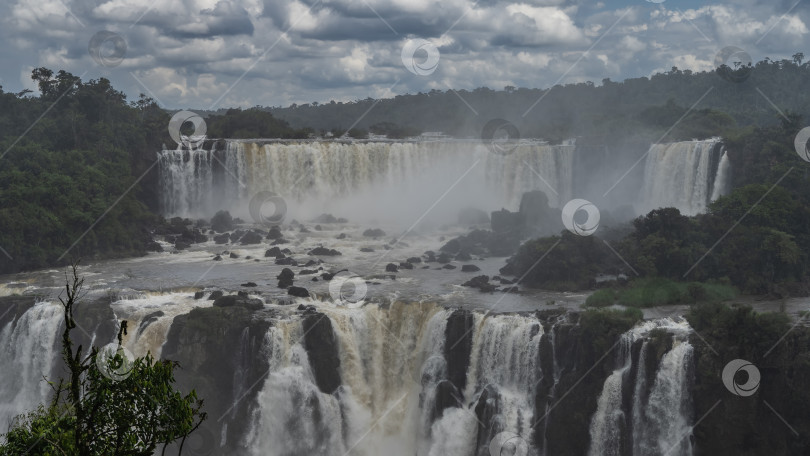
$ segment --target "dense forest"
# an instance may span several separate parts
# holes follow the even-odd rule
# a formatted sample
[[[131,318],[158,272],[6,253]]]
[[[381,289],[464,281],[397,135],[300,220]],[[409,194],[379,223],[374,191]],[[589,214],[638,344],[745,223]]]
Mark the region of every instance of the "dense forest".
[[[774,283],[802,283],[808,263],[809,231],[807,169],[792,148],[793,137],[810,115],[810,97],[805,90],[810,68],[799,52],[792,60],[762,61],[750,67],[699,73],[676,70],[646,78],[566,85],[543,90],[507,87],[502,91],[483,89],[400,95],[392,99],[268,108],[232,109],[205,114],[209,137],[250,138],[262,137],[305,138],[331,131],[338,134],[375,103],[374,109],[355,126],[352,136],[362,137],[367,131],[401,137],[428,130],[475,137],[482,122],[495,116],[513,120],[523,137],[542,137],[553,141],[583,134],[582,143],[656,142],[667,132],[666,140],[723,136],[735,167],[733,186],[738,190],[712,205],[708,214],[690,219],[668,210],[656,211],[635,222],[627,242],[621,243],[622,252],[644,273],[674,278],[682,268],[707,251],[714,241],[777,181],[781,184],[741,222],[725,242],[690,273],[693,280],[726,279],[751,292],[773,291]],[[39,68],[32,73],[41,94],[0,92],[0,273],[67,263],[74,258],[125,256],[160,249],[149,233],[168,225],[159,215],[156,150],[176,147],[166,130],[171,114],[145,95],[131,102],[106,79],[83,81],[70,73]],[[580,283],[577,279],[555,277],[534,279],[535,284]],[[542,250],[542,239],[527,244],[523,251]],[[523,118],[521,114],[542,98]]]

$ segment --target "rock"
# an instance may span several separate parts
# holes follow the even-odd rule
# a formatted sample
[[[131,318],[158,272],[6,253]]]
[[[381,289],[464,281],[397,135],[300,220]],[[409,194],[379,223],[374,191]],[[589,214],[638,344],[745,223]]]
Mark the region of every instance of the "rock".
[[[308,275],[315,274],[319,271],[315,270],[312,270],[304,269],[300,271],[299,270],[299,275]]]
[[[236,295],[228,295],[216,299],[213,304],[214,307],[226,307],[241,306],[251,310],[261,310],[264,306],[262,301],[258,299],[251,299]]]
[[[322,246],[319,246],[307,253],[310,255],[329,256],[334,256],[343,255],[338,251],[333,249],[329,249]]]
[[[463,272],[477,272],[481,270],[478,266],[469,264],[464,264],[466,265],[462,265],[461,270]]]
[[[285,257],[283,258],[279,258],[275,260],[275,264],[278,265],[298,266],[298,264],[296,260],[290,257]]]
[[[208,300],[215,300],[223,296],[224,294],[224,292],[220,290],[215,290],[209,295]]]
[[[230,234],[230,242],[234,243],[238,242],[241,238],[247,232],[244,230],[236,230],[231,233]]]
[[[306,310],[307,308],[308,307],[303,304],[299,304],[299,307],[298,305],[297,310],[302,311],[302,310]]]
[[[485,275],[481,275],[475,277],[468,281],[462,284],[462,286],[470,287],[479,289],[482,292],[493,292],[498,288],[494,285],[489,283],[489,277]]]
[[[306,227],[302,225],[299,230],[300,233],[311,233],[311,231],[306,228]]]
[[[458,224],[467,226],[472,225],[486,224],[490,223],[490,218],[488,214],[484,211],[479,209],[473,208],[463,208],[459,213],[457,218]]]
[[[434,422],[443,415],[444,410],[448,408],[459,407],[463,407],[463,399],[457,388],[448,380],[442,380],[436,385],[435,394],[435,399],[433,405],[433,410],[431,411],[432,421]]]
[[[279,239],[283,237],[283,236],[279,227],[277,226],[272,226],[269,231],[266,237],[268,239]]]
[[[288,289],[288,295],[299,297],[306,298],[310,297],[308,290],[302,287],[290,286]]]
[[[524,223],[523,215],[519,213],[513,213],[505,209],[492,212],[491,219],[491,228],[493,232],[500,234],[518,234],[522,231]]]
[[[456,266],[450,264],[446,264],[441,268],[451,270],[456,269]]]
[[[211,220],[211,229],[218,233],[234,230],[234,225],[233,219],[228,211],[221,211],[223,210],[217,212]]]
[[[194,297],[195,300],[199,300],[200,299],[204,296],[204,292],[202,291],[197,291],[199,292],[195,292]]]
[[[239,286],[246,287],[256,287],[257,285],[256,283],[252,282],[247,282],[242,284]]]
[[[219,255],[217,255],[212,259],[215,261],[221,261],[222,259],[223,258]]]
[[[314,313],[307,316],[302,322],[304,338],[304,346],[307,352],[310,365],[316,384],[321,391],[327,394],[332,394],[339,388],[342,382],[340,372],[340,361],[337,340],[333,330],[331,320],[322,313]]]
[[[336,239],[343,240],[341,239],[346,239],[347,236],[346,233],[341,233],[336,236]]]
[[[424,266],[423,265],[422,269],[428,269],[431,267],[428,265]]]
[[[286,255],[291,255],[292,253],[292,252],[289,248],[285,248],[281,250],[282,253]]]
[[[306,262],[308,263],[304,264],[304,267],[309,267],[314,266],[320,263],[318,263],[318,262],[312,259],[308,261]]]
[[[271,243],[271,245],[280,245],[289,243],[289,241],[283,238],[278,238]]]
[[[462,250],[462,251],[458,253],[455,257],[456,262],[457,261],[470,261],[472,258],[470,254],[465,251]]]
[[[409,263],[415,264],[417,263],[421,263],[422,261],[422,259],[418,257],[412,257],[405,260]]]
[[[282,252],[280,248],[276,246],[269,249],[265,252],[264,256],[267,257],[284,258],[285,256]]]
[[[145,249],[148,252],[163,252],[164,250],[162,246],[157,242],[154,241],[146,242]]]
[[[396,264],[390,263],[388,264],[387,264],[385,268],[386,272],[398,272],[398,268]]]
[[[376,228],[374,229],[368,229],[363,232],[363,236],[368,237],[376,238],[385,236],[387,234],[382,229]]]
[[[232,251],[229,255],[229,257],[233,259],[238,258],[239,258],[239,255],[233,252]]]
[[[318,277],[314,277],[310,280],[314,282],[320,281],[319,280],[319,278]]]
[[[187,242],[179,240],[177,240],[174,246],[176,250],[183,250],[191,247],[191,244]]]
[[[426,258],[425,262],[434,262],[436,261],[435,252],[431,251],[425,251],[424,254]]]
[[[322,229],[321,225],[315,225],[314,229],[317,231],[322,231]]]
[[[447,320],[445,328],[445,336],[444,355],[447,362],[447,377],[458,390],[461,391],[465,390],[467,379],[467,371],[469,367],[470,356],[472,349],[474,320],[472,311],[461,309],[457,309],[451,313]]]
[[[247,291],[237,291],[237,295],[241,297],[248,297],[249,295]]]
[[[456,238],[449,241],[440,248],[440,251],[454,254],[459,252],[461,249],[461,243],[458,238]]]
[[[256,232],[250,231],[243,236],[240,240],[240,245],[260,244],[262,240],[262,236]]]
[[[230,236],[227,232],[223,234],[216,235],[212,238],[216,244],[227,244],[230,240]]]
[[[280,274],[276,277],[278,280],[278,288],[286,288],[292,285],[294,278],[295,274],[291,269],[287,268],[283,268]]]
[[[362,252],[369,253],[376,251],[372,248],[367,247],[364,247],[360,248],[361,253]]]
[[[400,261],[399,268],[404,269],[414,269],[414,267],[412,263],[406,262],[401,262]]]
[[[445,253],[441,253],[436,259],[437,262],[442,263],[449,263],[451,260],[451,258],[449,254]]]

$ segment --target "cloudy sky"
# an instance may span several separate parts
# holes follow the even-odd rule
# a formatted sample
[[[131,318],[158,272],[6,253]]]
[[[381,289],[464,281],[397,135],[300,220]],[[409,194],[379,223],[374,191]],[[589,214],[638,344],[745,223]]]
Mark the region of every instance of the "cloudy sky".
[[[755,62],[767,56],[779,60],[800,51],[810,55],[810,0],[745,0],[719,3],[700,0],[643,1],[529,0],[522,2],[490,0],[4,0],[0,6],[0,60],[0,84],[6,92],[35,87],[30,78],[31,69],[41,66],[66,70],[87,79],[105,76],[132,99],[142,92],[155,97],[163,107],[202,109],[252,105],[285,106],[294,103],[342,101],[440,89],[471,89],[482,86],[546,87],[559,83],[647,76],[674,66],[695,71],[712,69],[717,52],[730,45],[745,49]],[[96,60],[87,50],[96,35]]]

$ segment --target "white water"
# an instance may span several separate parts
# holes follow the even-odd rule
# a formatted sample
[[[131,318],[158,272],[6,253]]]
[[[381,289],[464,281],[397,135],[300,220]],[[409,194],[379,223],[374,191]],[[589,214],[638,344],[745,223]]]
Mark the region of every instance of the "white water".
[[[705,211],[712,192],[712,183],[716,180],[711,168],[712,154],[719,139],[652,145],[647,155],[644,173],[644,180],[641,192],[641,198],[637,205],[637,212],[646,213],[653,209],[664,207],[676,207],[684,214],[693,215]],[[718,173],[723,171],[728,172],[728,159],[725,168],[720,167]]]
[[[588,455],[597,456],[621,455],[624,426],[631,426],[633,455],[648,456],[666,454],[689,456],[693,453],[688,436],[691,431],[691,404],[688,389],[688,368],[691,364],[692,347],[686,339],[690,329],[686,321],[667,318],[642,323],[623,335],[617,348],[617,368],[606,380],[597,402],[597,410],[591,421],[591,444]],[[646,335],[654,328],[663,328],[675,337],[672,349],[663,356],[648,398],[644,398],[642,393],[645,387],[645,360],[648,342],[643,342],[636,367],[632,364],[631,349],[633,343]],[[626,420],[626,412],[622,407],[622,393],[631,371],[636,368],[636,383],[628,386],[633,387],[633,399],[630,412],[630,420]]]
[[[61,305],[47,302],[37,304],[19,317],[16,321],[0,329],[0,395],[0,434],[5,433],[15,416],[30,411],[39,404],[47,404],[51,397],[52,390],[45,379],[53,380],[52,375],[53,362],[58,358],[56,341],[63,318],[63,310]]]
[[[405,219],[410,223],[441,197],[442,205],[455,216],[458,209],[469,206],[487,209],[506,207],[516,210],[521,194],[530,190],[541,190],[548,194],[550,205],[560,207],[571,198],[572,170],[574,146],[553,146],[529,143],[520,145],[512,154],[505,156],[492,154],[480,143],[465,142],[359,143],[315,142],[261,144],[228,140],[224,150],[166,150],[158,152],[163,210],[168,215],[211,217],[216,210],[225,209],[245,216],[248,201],[257,192],[266,190],[275,192],[287,200],[289,214],[302,217],[330,211],[356,220],[363,214],[373,214],[376,218]]]
[[[711,201],[713,201],[726,194],[729,190],[731,175],[731,165],[728,157],[728,153],[724,151],[720,160],[718,167],[717,175],[714,182]]]

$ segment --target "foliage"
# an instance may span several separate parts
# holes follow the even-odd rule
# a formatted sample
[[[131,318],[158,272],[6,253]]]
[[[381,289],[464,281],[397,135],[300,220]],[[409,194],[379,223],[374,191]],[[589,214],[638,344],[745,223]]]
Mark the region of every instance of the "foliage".
[[[615,302],[616,298],[616,294],[614,290],[610,289],[601,289],[596,291],[587,297],[585,303],[585,307],[593,307],[597,308],[604,307],[608,307],[612,306]]]
[[[581,314],[580,322],[585,338],[590,341],[593,348],[593,353],[606,353],[615,342],[619,336],[629,330],[637,323],[643,319],[643,314],[641,310],[634,308],[628,308],[626,309],[588,309]]]
[[[241,139],[252,138],[269,138],[302,139],[306,138],[312,133],[312,129],[304,128],[295,129],[290,127],[288,123],[275,117],[270,113],[255,107],[244,110],[236,108],[226,110],[225,115],[212,115],[206,118],[207,136],[217,138],[237,138]]]
[[[103,365],[98,348],[94,347],[88,353],[84,353],[81,346],[75,349],[69,333],[75,328],[74,309],[80,298],[83,280],[79,278],[74,264],[72,280],[66,286],[66,299],[60,299],[64,307],[65,326],[62,339],[63,356],[70,375],[68,379],[61,379],[55,387],[55,394],[49,407],[40,405],[37,410],[17,419],[15,426],[5,435],[6,443],[0,446],[0,455],[16,455],[20,454],[41,455],[75,454],[80,455],[131,455],[152,456],[157,448],[185,438],[197,428],[207,416],[201,411],[202,403],[193,390],[185,396],[173,389],[175,363],[170,361],[156,361],[148,354],[127,365],[121,347],[122,333],[126,333],[126,322],[122,322],[118,337],[118,352]],[[110,369],[122,375],[109,375]]]

